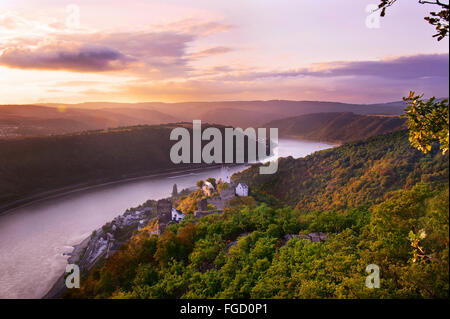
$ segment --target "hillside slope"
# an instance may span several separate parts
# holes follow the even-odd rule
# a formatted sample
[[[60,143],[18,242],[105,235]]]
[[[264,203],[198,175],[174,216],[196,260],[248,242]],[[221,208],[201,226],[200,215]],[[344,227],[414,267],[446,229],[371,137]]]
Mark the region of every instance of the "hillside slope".
[[[309,139],[336,142],[347,142],[365,139],[372,136],[388,133],[406,128],[405,125],[405,120],[395,116],[373,116],[356,114],[348,112],[342,113],[333,112],[329,113],[317,113],[309,114],[272,121],[263,126],[268,127],[279,128],[279,136],[284,137],[297,137]]]
[[[170,224],[160,236],[152,235],[155,225],[150,224],[142,230],[101,266],[92,270],[82,281],[82,288],[67,291],[65,298],[348,298],[449,298],[448,238],[449,234],[448,156],[442,156],[436,149],[430,154],[424,155],[410,147],[405,130],[389,134],[315,153],[303,159],[280,159],[280,171],[274,175],[259,175],[255,167],[234,176],[234,180],[243,180],[250,184],[252,197],[237,197],[222,215],[215,214],[199,219],[189,215],[182,222]],[[368,265],[378,265],[381,275],[379,289],[369,289],[365,286]],[[312,240],[318,236],[325,239]]]
[[[282,202],[306,211],[319,210],[340,209],[346,207],[354,207],[363,204],[380,202],[386,192],[412,185],[421,181],[428,182],[447,181],[449,174],[449,166],[448,155],[442,155],[437,147],[425,155],[410,146],[407,130],[370,138],[366,140],[347,144],[331,149],[320,151],[306,157],[297,159],[290,157],[280,159],[277,173],[270,175],[260,175],[257,164],[245,171],[234,175],[232,179],[247,183],[252,189],[274,197]]]
[[[170,128],[162,126],[143,126],[103,131],[90,131],[86,133],[54,136],[48,137],[23,138],[11,140],[0,140],[0,201],[0,205],[24,198],[31,195],[77,184],[86,184],[98,182],[104,182],[143,172],[149,172],[167,169],[175,166],[169,159],[170,144],[169,140]]]

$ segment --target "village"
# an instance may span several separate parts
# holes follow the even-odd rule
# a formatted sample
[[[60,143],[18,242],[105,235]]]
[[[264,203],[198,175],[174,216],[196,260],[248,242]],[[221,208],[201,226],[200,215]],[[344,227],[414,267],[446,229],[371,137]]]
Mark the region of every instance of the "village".
[[[186,189],[178,194],[175,183],[171,197],[156,201],[150,200],[138,207],[129,209],[123,214],[115,218],[110,222],[95,231],[79,245],[75,246],[72,252],[63,254],[70,256],[68,262],[75,263],[80,267],[81,271],[88,271],[95,265],[107,259],[116,251],[137,231],[148,225],[152,222],[156,222],[156,229],[149,234],[152,235],[161,235],[166,227],[171,223],[179,223],[187,216],[187,212],[177,208],[175,202],[179,199],[181,195],[187,196],[197,191],[202,193],[202,198],[197,200],[196,205],[197,209],[193,213],[194,218],[201,218],[215,213],[222,214],[225,208],[229,206],[229,201],[236,197],[245,197],[249,195],[249,187],[244,183],[236,183],[230,182],[230,174],[227,168],[222,168],[222,175],[224,178],[217,181],[213,178],[197,183],[197,187]]]
[[[91,236],[87,238],[81,243],[75,247],[71,253],[66,253],[63,255],[70,255],[68,263],[76,263],[82,271],[90,269],[101,260],[109,258],[125,242],[132,236],[135,231],[139,230],[155,218],[156,212],[154,201],[149,201],[137,208],[129,209],[122,215],[118,216],[111,221],[100,228],[92,232]]]
[[[244,183],[238,183],[236,184],[220,181],[219,182],[222,187],[219,191],[214,179],[213,180],[200,183],[201,189],[204,195],[205,196],[197,201],[197,210],[193,212],[194,217],[201,218],[216,213],[221,214],[228,205],[229,201],[233,199],[235,196],[244,197],[249,195],[249,187]],[[161,234],[169,223],[174,222],[179,222],[185,218],[187,214],[174,206],[172,199],[162,199],[157,202],[157,210],[158,228],[157,233]]]
[[[196,192],[202,196],[196,201],[196,209],[192,212],[185,212],[176,205],[180,202],[180,195],[176,190],[176,183],[171,197],[156,201],[150,200],[138,207],[129,209],[122,215],[118,216],[111,221],[95,231],[81,243],[75,247],[73,252],[64,254],[70,256],[68,263],[77,263],[81,271],[88,271],[94,266],[107,259],[125,243],[134,233],[151,224],[155,225],[149,235],[161,235],[169,224],[182,222],[189,214],[195,218],[202,218],[214,214],[222,214],[226,208],[230,207],[230,201],[237,197],[249,197],[249,186],[242,182],[232,182],[220,179],[216,182],[213,177],[205,181],[198,181],[197,188],[183,189],[181,198],[186,197]],[[294,238],[306,239],[312,242],[324,242],[327,238],[327,234],[318,232],[306,234],[288,234],[283,237],[284,244]],[[228,248],[236,244],[239,239],[249,234],[243,233],[234,241],[229,243]]]

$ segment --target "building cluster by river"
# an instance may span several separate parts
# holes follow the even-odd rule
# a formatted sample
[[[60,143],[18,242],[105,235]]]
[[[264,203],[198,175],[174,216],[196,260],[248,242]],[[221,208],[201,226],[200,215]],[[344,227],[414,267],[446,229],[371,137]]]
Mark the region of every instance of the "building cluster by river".
[[[116,217],[114,219],[92,233],[88,241],[84,241],[81,245],[84,245],[79,256],[72,255],[72,260],[77,263],[81,270],[88,270],[101,260],[109,258],[113,253],[137,231],[150,222],[156,215],[155,201],[150,200],[138,208],[128,209],[124,214]],[[76,248],[74,252],[78,251]]]

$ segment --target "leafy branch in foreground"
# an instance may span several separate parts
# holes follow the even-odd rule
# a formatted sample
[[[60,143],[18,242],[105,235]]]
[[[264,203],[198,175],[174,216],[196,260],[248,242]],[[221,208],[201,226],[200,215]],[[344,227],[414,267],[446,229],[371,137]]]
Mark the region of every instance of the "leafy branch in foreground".
[[[404,116],[408,118],[408,125],[410,130],[409,135],[409,139],[412,145],[424,153],[430,151],[432,146],[435,141],[439,141],[441,149],[444,155],[449,150],[449,109],[448,98],[437,102],[435,96],[426,101],[422,99],[423,95],[416,96],[414,92],[410,92],[410,96],[403,98],[407,105]]]
[[[440,6],[440,11],[437,12],[435,11],[430,12],[430,16],[424,18],[428,23],[436,27],[437,33],[432,36],[437,38],[438,42],[439,41],[445,38],[449,33],[449,4],[438,0],[432,1],[419,0],[418,2],[421,4],[428,4]],[[382,0],[378,6],[381,11],[380,16],[385,16],[386,9],[394,4],[398,0]]]

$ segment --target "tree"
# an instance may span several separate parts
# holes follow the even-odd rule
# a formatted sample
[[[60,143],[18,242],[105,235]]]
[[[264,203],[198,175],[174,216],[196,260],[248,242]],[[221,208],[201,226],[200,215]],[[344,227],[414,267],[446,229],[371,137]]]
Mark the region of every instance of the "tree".
[[[407,104],[405,111],[405,115],[408,119],[408,125],[410,130],[409,135],[409,139],[412,145],[425,153],[431,150],[432,145],[435,141],[439,141],[441,149],[444,155],[449,150],[449,108],[448,99],[444,99],[438,102],[436,102],[435,96],[426,101],[422,100],[423,95],[417,96],[411,91],[409,96],[404,98],[404,100]]]
[[[432,145],[435,141],[439,141],[441,149],[444,155],[449,150],[449,109],[448,98],[437,102],[435,96],[426,101],[422,100],[423,94],[416,96],[414,92],[410,92],[409,96],[403,98],[407,105],[405,111],[405,115],[408,119],[408,124],[410,131],[410,141],[413,146],[425,153],[431,150]],[[433,35],[439,41],[445,38],[449,33],[449,4],[441,2],[440,0],[432,1],[419,0],[419,4],[428,4],[440,6],[440,12],[430,12],[430,16],[423,18],[432,25],[436,26],[437,33]],[[386,9],[394,4],[398,0],[382,0],[378,7],[381,9],[381,16],[385,16]]]
[[[437,38],[438,42],[448,36],[449,30],[449,3],[444,3],[439,0],[431,1],[419,0],[418,2],[421,4],[425,4],[436,5],[440,7],[440,11],[436,12],[434,11],[430,12],[430,16],[423,18],[436,28],[437,33],[432,36]],[[378,7],[381,11],[380,16],[385,16],[386,9],[394,4],[398,0],[382,0]]]
[[[211,177],[207,179],[207,182],[211,183],[215,188],[216,186],[216,179]]]
[[[177,184],[174,184],[173,187],[172,193],[172,197],[176,197],[178,195]]]
[[[204,181],[202,180],[201,180],[197,182],[196,185],[197,187],[201,189],[204,185]]]

